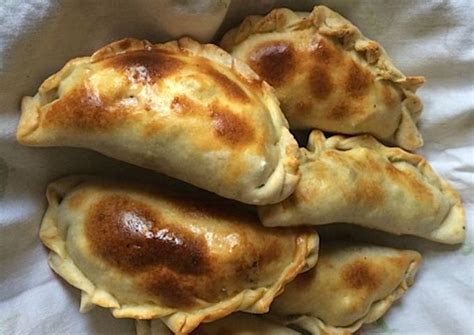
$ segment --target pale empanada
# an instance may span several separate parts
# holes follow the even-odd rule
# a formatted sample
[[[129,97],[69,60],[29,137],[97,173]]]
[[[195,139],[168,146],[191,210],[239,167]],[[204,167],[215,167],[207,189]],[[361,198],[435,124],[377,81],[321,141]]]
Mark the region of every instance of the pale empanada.
[[[298,276],[293,282],[286,286],[284,293],[275,300],[271,307],[271,313],[284,322],[297,325],[315,335],[322,334],[341,335],[352,334],[364,324],[373,322],[385,314],[394,302],[401,297],[414,281],[416,273],[421,262],[421,256],[418,252],[368,245],[328,241],[322,240],[319,261],[315,268]]]
[[[283,8],[274,10],[264,17],[254,16],[247,17],[239,27],[227,33],[220,44],[235,57],[249,64],[258,74],[275,87],[276,93],[281,102],[281,106],[292,128],[315,128],[338,133],[351,134],[369,133],[381,140],[412,150],[422,145],[422,138],[415,126],[423,107],[415,92],[424,81],[424,77],[407,77],[394,66],[384,50],[379,44],[364,37],[358,29],[343,17],[324,6],[316,6],[311,13],[297,13]]]
[[[261,226],[255,212],[252,208],[202,192],[196,196],[189,193],[167,191],[158,187],[108,181],[90,177],[71,176],[49,184],[47,192],[49,207],[41,224],[40,238],[51,251],[49,261],[51,268],[72,285],[82,290],[81,310],[86,311],[94,305],[110,308],[115,317],[145,319],[160,318],[175,332],[190,332],[202,322],[221,318],[234,311],[241,310],[254,313],[265,313],[274,297],[281,292],[283,286],[299,273],[313,266],[317,258],[318,238],[316,232],[305,229],[272,229]]]
[[[247,66],[214,45],[202,45],[186,37],[177,41],[154,45],[144,41],[127,39],[107,45],[89,57],[75,59],[67,63],[63,69],[46,80],[40,87],[35,97],[24,97],[22,104],[22,114],[17,131],[17,138],[20,143],[35,146],[73,146],[93,149],[111,157],[163,173],[226,197],[253,204],[275,203],[286,197],[293,191],[298,179],[297,143],[287,129],[287,122],[270,87]]]
[[[411,234],[442,243],[454,244],[462,242],[465,235],[464,209],[460,196],[441,178],[437,176],[423,157],[409,153],[398,148],[386,147],[367,134],[355,137],[333,136],[326,139],[321,131],[313,131],[310,137],[308,150],[302,149],[303,156],[300,166],[302,178],[295,192],[281,203],[274,205],[264,206],[259,209],[259,214],[264,226],[293,226],[302,224],[317,225],[333,223],[351,223],[396,234]]]
[[[217,320],[210,323],[203,323],[196,329],[189,334],[193,335],[298,335],[300,333],[291,329],[273,322],[264,319],[260,316],[240,312],[238,313],[234,313],[222,319]],[[137,335],[171,335],[173,334],[160,320],[154,319],[156,320],[146,321],[140,320],[136,322]]]

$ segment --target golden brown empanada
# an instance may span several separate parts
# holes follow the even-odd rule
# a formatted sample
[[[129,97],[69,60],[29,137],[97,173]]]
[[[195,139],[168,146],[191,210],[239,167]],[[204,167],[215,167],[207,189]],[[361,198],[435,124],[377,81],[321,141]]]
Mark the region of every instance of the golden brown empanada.
[[[69,146],[93,149],[106,155],[169,175],[226,197],[253,204],[275,203],[285,198],[293,191],[298,179],[297,143],[287,129],[288,124],[270,87],[257,76],[249,67],[233,58],[217,46],[200,44],[186,37],[177,41],[153,45],[146,41],[127,39],[107,45],[89,57],[77,58],[67,63],[63,69],[46,80],[34,97],[24,97],[22,104],[22,115],[16,132],[19,143],[35,146]]]
[[[217,320],[210,323],[203,323],[196,329],[189,334],[193,335],[298,335],[300,333],[286,327],[262,318],[262,317],[246,313],[242,313],[234,313],[222,319]],[[158,318],[150,321],[144,321],[142,320],[136,321],[136,325],[137,335],[171,335],[173,334]]]
[[[416,273],[421,262],[421,255],[417,252],[369,245],[328,241],[322,240],[319,261],[313,269],[298,276],[293,282],[286,286],[284,293],[275,300],[271,307],[271,313],[277,316],[277,319],[300,326],[316,335],[320,334],[343,335],[352,334],[364,324],[373,322],[385,314],[394,302],[401,297],[414,281]]]
[[[465,235],[465,226],[464,209],[459,194],[455,191],[441,178],[437,176],[423,157],[409,153],[398,148],[385,147],[369,135],[352,137],[334,136],[326,139],[321,131],[313,131],[310,136],[308,150],[302,149],[303,157],[300,166],[302,177],[297,189],[289,198],[278,204],[260,207],[259,214],[264,225],[271,226],[319,225],[333,223],[351,223],[396,234],[411,234],[442,243],[452,244],[463,242]]]
[[[269,229],[260,225],[255,212],[252,208],[202,192],[198,194],[168,191],[159,187],[125,183],[84,176],[72,176],[50,183],[47,192],[49,207],[41,224],[40,238],[51,251],[48,261],[53,270],[74,286],[82,290],[81,310],[86,311],[94,305],[110,308],[115,317],[144,319],[161,318],[173,332],[190,332],[202,322],[217,319],[239,310],[255,313],[265,313],[276,295],[300,272],[314,266],[317,258],[318,237],[316,232],[308,229]]]
[[[417,89],[424,81],[424,77],[407,77],[394,66],[385,51],[379,44],[364,37],[358,29],[343,17],[324,6],[316,6],[311,13],[297,13],[285,8],[275,9],[265,17],[255,16],[248,16],[240,26],[228,32],[222,40],[221,46],[237,58],[245,62],[276,89],[276,95],[280,99],[282,109],[289,121],[291,128],[315,128],[327,131],[349,134],[369,133],[381,140],[412,150],[424,144],[416,126],[422,107],[420,100],[415,94]]]

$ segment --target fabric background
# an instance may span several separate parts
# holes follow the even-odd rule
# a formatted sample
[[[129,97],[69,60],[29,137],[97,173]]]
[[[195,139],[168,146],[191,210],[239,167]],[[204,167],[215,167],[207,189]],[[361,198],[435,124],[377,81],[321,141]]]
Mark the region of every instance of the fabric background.
[[[44,78],[61,68],[68,59],[88,54],[107,43],[127,36],[148,39],[157,43],[186,33],[202,40],[210,40],[227,13],[224,23],[218,34],[238,23],[245,15],[268,12],[272,8],[284,5],[297,10],[311,9],[316,1],[251,1],[245,0],[221,1],[105,0],[101,1],[3,0],[0,6],[0,334],[134,334],[134,326],[132,320],[115,320],[107,310],[97,308],[84,315],[79,313],[79,292],[53,274],[46,262],[46,251],[38,239],[38,227],[46,206],[44,193],[47,182],[64,175],[74,173],[88,173],[138,176],[142,178],[162,178],[157,175],[85,150],[66,148],[27,148],[16,143],[14,135],[19,116],[19,105],[22,95],[33,95]],[[396,237],[385,234],[342,227],[325,227],[323,235],[341,231],[364,240],[419,250],[424,254],[424,262],[414,287],[380,322],[364,328],[361,334],[474,334],[474,111],[474,1],[409,0],[393,1],[334,0],[318,2],[327,5],[348,18],[369,37],[379,41],[385,47],[397,66],[406,74],[427,76],[427,84],[419,91],[425,106],[420,125],[426,145],[418,152],[425,155],[437,172],[461,193],[465,204],[468,224],[466,242],[461,246],[443,246],[412,237]]]

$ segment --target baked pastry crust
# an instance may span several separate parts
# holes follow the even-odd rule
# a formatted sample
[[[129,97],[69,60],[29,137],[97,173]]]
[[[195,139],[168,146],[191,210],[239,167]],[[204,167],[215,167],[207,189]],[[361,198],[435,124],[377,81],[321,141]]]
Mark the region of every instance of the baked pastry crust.
[[[301,181],[293,194],[279,204],[259,207],[259,214],[264,226],[292,226],[304,224],[317,225],[333,223],[350,223],[399,235],[408,234],[447,244],[461,243],[465,237],[465,217],[464,208],[459,194],[449,186],[447,182],[437,175],[423,157],[409,153],[399,148],[386,147],[371,136],[365,135],[350,137],[337,135],[326,139],[321,131],[312,131],[307,149],[302,149],[302,161],[300,167],[302,175]]]
[[[22,102],[22,113],[16,136],[20,143],[33,146],[67,146],[89,148],[111,157],[160,172],[229,198],[252,204],[275,203],[287,197],[293,190],[299,179],[296,141],[288,130],[288,125],[270,86],[264,82],[246,65],[234,59],[219,47],[209,44],[204,45],[186,38],[163,44],[156,44],[134,39],[126,39],[109,44],[89,57],[76,58],[67,63],[63,69],[46,80],[34,97],[25,97]]]
[[[202,192],[197,194],[171,191],[157,187],[106,180],[96,177],[70,176],[51,183],[47,190],[48,208],[40,228],[40,238],[50,250],[49,263],[53,270],[71,284],[82,291],[81,311],[87,311],[95,305],[110,308],[115,317],[145,319],[161,318],[174,333],[189,333],[201,323],[218,319],[239,310],[255,313],[265,313],[276,295],[280,294],[285,284],[293,279],[298,273],[313,267],[317,259],[318,237],[316,232],[308,229],[278,230],[265,228],[258,224],[256,213],[243,205]]]
[[[228,32],[221,41],[221,46],[237,58],[245,62],[274,87],[284,112],[292,128],[316,129],[345,134],[355,134],[368,133],[384,141],[412,151],[424,144],[416,125],[422,110],[422,104],[416,93],[417,88],[425,82],[423,77],[407,77],[395,67],[383,47],[376,42],[368,39],[354,25],[337,13],[324,6],[316,6],[311,13],[294,12],[285,8],[275,9],[265,16],[248,16],[240,26]]]
[[[349,335],[355,333],[363,324],[374,322],[385,314],[395,301],[401,297],[413,283],[422,259],[420,254],[416,251],[402,250],[378,246],[337,241],[323,241],[320,251],[320,257],[316,267],[298,276],[293,282],[286,286],[284,293],[276,299],[272,305],[271,312],[278,321],[288,324],[295,324],[313,334]]]

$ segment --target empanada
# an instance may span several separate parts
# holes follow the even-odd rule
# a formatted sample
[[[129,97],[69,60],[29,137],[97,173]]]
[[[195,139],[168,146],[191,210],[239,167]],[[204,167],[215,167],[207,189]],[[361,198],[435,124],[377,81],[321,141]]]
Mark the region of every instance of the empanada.
[[[316,232],[308,229],[272,229],[261,226],[253,208],[203,192],[198,194],[168,191],[160,187],[125,183],[84,176],[72,176],[50,183],[47,192],[49,206],[40,228],[40,238],[50,250],[49,265],[70,284],[82,290],[81,310],[86,311],[94,305],[110,308],[115,317],[145,319],[160,318],[175,332],[190,332],[202,322],[221,318],[234,311],[240,310],[255,313],[265,313],[276,295],[300,272],[314,266],[317,258],[318,237]]]
[[[462,242],[465,235],[464,209],[460,196],[441,178],[437,176],[423,157],[396,148],[386,147],[369,135],[363,135],[354,137],[334,136],[326,139],[321,131],[313,131],[310,136],[308,150],[302,149],[302,161],[300,167],[302,178],[296,190],[289,198],[278,204],[260,207],[259,214],[264,225],[271,226],[319,225],[333,223],[351,223],[396,234],[410,234],[443,243],[453,244]]]
[[[418,87],[425,82],[423,77],[407,77],[394,66],[385,51],[379,44],[364,37],[358,29],[343,17],[324,6],[316,6],[311,13],[297,13],[285,8],[275,9],[265,17],[255,16],[247,17],[240,26],[228,32],[222,39],[221,46],[237,58],[245,62],[275,88],[277,96],[281,102],[281,106],[292,128],[315,128],[327,131],[348,134],[369,133],[381,140],[412,150],[421,146],[423,142],[416,125],[422,109],[421,101],[415,94]]]
[[[288,124],[270,87],[247,66],[214,45],[202,45],[188,38],[177,41],[154,45],[146,41],[127,39],[107,45],[89,57],[77,58],[67,63],[63,69],[46,80],[34,97],[24,97],[22,104],[22,114],[17,131],[17,138],[20,143],[33,146],[69,146],[93,149],[111,157],[157,171],[226,197],[252,204],[274,203],[285,198],[293,191],[298,179],[297,143],[287,129]]]
[[[271,313],[284,322],[298,325],[316,335],[320,334],[343,335],[352,334],[364,324],[373,322],[385,314],[394,302],[401,297],[414,281],[416,273],[421,262],[421,255],[417,252],[370,245],[327,241],[322,240],[319,260],[315,268],[298,276],[293,282],[286,286],[284,293],[275,300],[271,307]]]
[[[300,333],[286,327],[265,319],[260,316],[240,312],[238,313],[234,313],[222,319],[217,320],[210,323],[204,323],[202,324],[190,334],[193,335],[298,335]],[[150,321],[144,321],[142,320],[136,321],[136,325],[137,335],[171,335],[173,334],[158,318]]]

